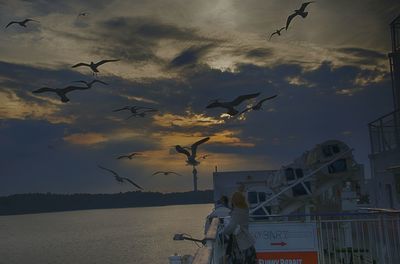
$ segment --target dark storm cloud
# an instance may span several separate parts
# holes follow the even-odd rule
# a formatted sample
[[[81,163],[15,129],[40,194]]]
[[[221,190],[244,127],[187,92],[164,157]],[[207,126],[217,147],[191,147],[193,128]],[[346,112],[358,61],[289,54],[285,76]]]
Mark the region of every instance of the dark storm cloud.
[[[358,57],[376,59],[382,59],[386,58],[386,55],[380,52],[372,50],[360,48],[350,47],[346,47],[348,48],[342,48],[338,49],[338,51],[356,56]]]
[[[206,45],[202,46],[193,46],[183,51],[170,62],[170,67],[175,68],[173,67],[178,67],[194,65],[200,62],[201,60],[215,45]]]
[[[129,61],[142,61],[151,60],[160,61],[155,54],[155,50],[161,40],[174,40],[186,42],[190,45],[207,41],[209,43],[210,39],[200,36],[196,29],[181,27],[170,24],[166,24],[155,19],[143,17],[115,17],[102,22],[98,26],[97,30],[100,35],[99,40],[105,42],[106,45],[98,46],[98,49],[112,56],[122,58]]]
[[[349,55],[348,61],[353,61],[360,64],[372,64],[372,65],[384,62],[388,61],[387,60],[387,55],[381,52],[373,50],[360,48],[353,47],[349,47],[345,48],[341,48],[336,50],[347,55]]]
[[[269,48],[256,48],[258,49],[253,49],[246,52],[245,55],[248,58],[261,58],[268,57],[273,55],[273,50]]]
[[[93,0],[85,1],[73,0],[69,1],[57,0],[22,0],[20,2],[23,7],[31,10],[36,15],[46,15],[56,13],[69,13],[84,10],[91,10],[102,9],[107,5],[112,3],[112,1],[104,0]]]

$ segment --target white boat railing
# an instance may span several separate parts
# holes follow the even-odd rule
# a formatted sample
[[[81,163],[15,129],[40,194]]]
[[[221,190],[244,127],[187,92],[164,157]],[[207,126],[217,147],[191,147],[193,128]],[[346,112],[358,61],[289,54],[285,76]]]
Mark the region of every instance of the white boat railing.
[[[257,220],[250,222],[250,226],[253,222],[258,224],[265,223],[265,229],[268,230],[268,224],[279,223],[316,223],[317,230],[316,234],[318,243],[318,264],[395,264],[400,263],[400,212],[389,213],[385,212],[372,213],[349,213],[305,215],[274,216],[258,221]],[[192,262],[198,264],[220,264],[224,263],[225,247],[224,242],[218,238],[218,233],[207,248],[211,258],[207,261],[202,257],[203,262]]]
[[[375,213],[373,214],[365,214],[351,215],[329,218],[318,216],[315,219],[317,225],[319,248],[319,263],[324,264],[348,263],[355,264],[361,263],[370,264],[389,264],[400,263],[400,213],[394,213],[390,214]]]

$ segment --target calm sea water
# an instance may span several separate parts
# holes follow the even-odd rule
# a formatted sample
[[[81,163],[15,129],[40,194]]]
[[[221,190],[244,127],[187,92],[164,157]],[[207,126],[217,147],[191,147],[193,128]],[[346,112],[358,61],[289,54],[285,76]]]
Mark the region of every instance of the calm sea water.
[[[202,238],[205,217],[212,209],[211,203],[201,205],[191,205],[156,207],[116,209],[76,211],[70,212],[50,213],[0,217],[0,264],[33,264],[37,263],[66,264],[80,263],[85,264],[94,263],[98,264],[163,263],[168,263],[168,256],[176,252],[182,255],[187,254],[193,254],[197,248],[191,241],[173,241],[172,238],[174,233],[189,233],[194,237]]]

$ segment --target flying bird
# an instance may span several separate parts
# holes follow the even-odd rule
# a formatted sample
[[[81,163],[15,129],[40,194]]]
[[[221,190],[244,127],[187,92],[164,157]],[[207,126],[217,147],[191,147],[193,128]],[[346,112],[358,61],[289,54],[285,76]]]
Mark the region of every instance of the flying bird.
[[[257,111],[262,109],[262,105],[265,101],[270,100],[278,96],[279,95],[273,95],[275,96],[268,97],[261,100],[255,105],[247,108],[242,111],[239,115],[240,115],[250,110],[252,110]]]
[[[309,12],[305,12],[305,8],[311,3],[313,3],[316,1],[308,1],[310,2],[306,2],[301,5],[300,9],[296,10],[294,10],[294,13],[289,16],[288,16],[286,24],[286,30],[287,30],[290,24],[294,17],[298,16],[298,15],[304,18],[307,17],[308,13]]]
[[[143,190],[143,188],[134,182],[130,179],[126,177],[122,177],[120,176],[114,171],[110,169],[103,167],[99,165],[97,166],[102,169],[112,173],[114,176],[116,181],[121,182],[119,183],[124,183],[126,181],[130,183],[134,186],[138,188],[139,189]]]
[[[23,27],[27,27],[26,23],[27,24],[29,22],[35,22],[39,23],[41,22],[31,19],[26,19],[22,21],[12,21],[7,24],[5,28],[7,28],[11,25],[14,24],[18,24]]]
[[[206,142],[210,139],[210,137],[206,137],[196,142],[192,145],[191,146],[191,153],[183,147],[179,145],[176,145],[175,147],[176,151],[183,154],[187,156],[187,161],[186,161],[188,165],[196,166],[200,164],[200,162],[196,160],[197,151],[197,147],[201,144],[205,143]]]
[[[134,106],[126,106],[121,108],[113,110],[113,112],[117,112],[127,110],[129,110],[132,114],[127,118],[125,119],[129,119],[133,117],[139,117],[137,116],[144,117],[145,117],[146,113],[156,112],[159,110],[150,107]]]
[[[79,16],[77,17],[86,16],[90,14],[87,12],[81,12],[77,15]]]
[[[47,92],[53,92],[57,94],[60,98],[61,102],[65,103],[71,100],[65,95],[68,93],[75,90],[86,90],[89,88],[85,87],[72,86],[68,86],[64,88],[55,88],[43,87],[33,91],[31,92],[35,94]]]
[[[127,155],[122,155],[116,158],[119,159],[128,158],[128,159],[132,160],[133,156],[140,155],[142,154],[137,152],[136,152],[132,152],[134,153],[131,153]]]
[[[272,37],[272,36],[276,34],[280,36],[281,36],[281,32],[284,28],[285,30],[285,27],[281,27],[283,28],[278,29],[271,34],[269,38],[270,41]]]
[[[126,106],[118,109],[113,110],[113,112],[120,112],[118,111],[128,110],[132,112],[130,113],[137,113],[138,110],[143,109],[154,109],[149,107],[135,106]]]
[[[243,101],[251,99],[256,97],[259,96],[260,93],[253,93],[255,94],[250,94],[238,96],[237,98],[232,101],[228,102],[220,102],[219,99],[214,100],[214,101],[210,104],[205,108],[213,108],[220,107],[225,108],[229,111],[226,112],[231,116],[233,116],[239,113],[240,112],[233,107],[237,106],[243,102]]]
[[[109,84],[102,81],[95,79],[89,82],[83,80],[77,81],[73,81],[76,82],[77,82],[85,84],[88,87],[86,88],[91,88],[94,83],[100,83],[104,85],[108,85]]]
[[[93,72],[93,74],[97,74],[99,72],[97,68],[102,65],[109,62],[115,62],[120,60],[118,59],[113,59],[109,60],[102,60],[96,63],[92,62],[89,63],[91,64],[83,63],[79,63],[72,66],[72,68],[74,68],[82,66],[86,66],[90,68]]]
[[[177,176],[182,176],[181,174],[171,171],[158,171],[152,174],[153,176],[159,174],[167,175],[172,174],[179,175]]]
[[[143,111],[139,113],[133,114],[129,117],[126,119],[132,118],[130,117],[136,116],[145,117],[147,113],[153,113],[159,111],[156,109],[149,109],[147,110],[143,110]]]

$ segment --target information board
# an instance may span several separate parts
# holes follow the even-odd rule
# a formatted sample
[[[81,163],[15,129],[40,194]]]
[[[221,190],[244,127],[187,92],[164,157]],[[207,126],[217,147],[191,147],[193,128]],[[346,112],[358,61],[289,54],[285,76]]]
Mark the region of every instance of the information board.
[[[301,222],[291,223],[276,223],[260,222],[258,223],[250,223],[249,230],[256,242],[255,246],[257,254],[258,264],[314,264],[318,263],[318,247],[316,223],[305,223]]]

